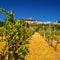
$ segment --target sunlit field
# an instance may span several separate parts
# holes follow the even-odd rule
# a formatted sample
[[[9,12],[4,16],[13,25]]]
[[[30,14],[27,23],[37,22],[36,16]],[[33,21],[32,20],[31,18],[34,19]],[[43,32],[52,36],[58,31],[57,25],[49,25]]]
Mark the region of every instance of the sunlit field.
[[[7,18],[2,21],[0,21],[0,60],[60,60],[60,24],[59,20],[57,23],[50,23],[52,22],[48,23],[44,24],[46,23],[41,23],[37,24],[39,23],[36,23],[40,21],[35,22],[37,21],[30,18],[29,19],[23,18],[19,20],[17,20],[14,16],[14,14],[12,10],[9,12],[6,10],[2,8],[0,8],[0,12],[1,12],[7,16]]]

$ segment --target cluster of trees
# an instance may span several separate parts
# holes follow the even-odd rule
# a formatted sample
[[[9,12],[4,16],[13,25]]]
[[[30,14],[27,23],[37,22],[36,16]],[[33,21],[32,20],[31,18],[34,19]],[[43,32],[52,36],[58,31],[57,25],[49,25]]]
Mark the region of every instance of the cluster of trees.
[[[60,20],[58,20],[57,23],[60,23]]]

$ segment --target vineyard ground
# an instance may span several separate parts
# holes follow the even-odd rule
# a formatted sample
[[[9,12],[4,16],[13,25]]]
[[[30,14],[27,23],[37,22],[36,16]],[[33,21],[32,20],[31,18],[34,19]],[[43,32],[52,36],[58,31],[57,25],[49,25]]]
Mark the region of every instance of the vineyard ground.
[[[49,45],[44,39],[41,35],[40,37],[40,34],[38,32],[34,32],[36,33],[29,39],[29,45],[28,43],[29,46],[28,51],[29,49],[29,53],[26,57],[27,60],[60,60],[60,53],[54,50],[54,48]]]
[[[58,44],[57,49],[59,50],[55,51],[54,48],[49,45],[42,36],[39,36],[41,35],[37,32],[35,32],[33,36],[32,34],[32,37],[28,38],[29,42],[28,47],[29,45],[28,51],[29,49],[29,53],[26,57],[27,60],[60,60],[60,53],[56,51],[60,51],[59,46],[60,48],[60,44]],[[4,46],[5,46],[5,42],[0,42],[0,51],[1,53]],[[55,40],[53,44],[57,43],[56,42]]]

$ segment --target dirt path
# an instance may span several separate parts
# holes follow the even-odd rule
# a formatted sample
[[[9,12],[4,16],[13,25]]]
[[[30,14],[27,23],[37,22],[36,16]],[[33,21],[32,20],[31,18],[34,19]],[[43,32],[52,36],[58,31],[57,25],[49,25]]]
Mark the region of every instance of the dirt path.
[[[40,35],[40,34],[36,32],[32,37],[31,39],[30,37],[29,44],[30,42],[29,47],[29,53],[30,55],[25,59],[30,60],[60,60],[60,53],[57,52],[50,46],[49,45]]]

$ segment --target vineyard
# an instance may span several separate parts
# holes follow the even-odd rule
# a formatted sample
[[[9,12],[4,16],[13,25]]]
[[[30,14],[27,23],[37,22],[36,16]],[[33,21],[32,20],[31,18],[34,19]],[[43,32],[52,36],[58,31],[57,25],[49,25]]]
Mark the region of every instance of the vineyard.
[[[2,8],[0,8],[0,12],[1,12],[7,16],[7,18],[5,20],[1,21],[0,22],[0,60],[25,60],[27,55],[30,53],[29,47],[30,42],[31,39],[35,32],[39,32],[37,33],[36,33],[34,37],[37,36],[38,36],[39,36],[38,39],[40,36],[39,35],[39,33],[42,37],[41,40],[42,38],[45,42],[45,44],[46,42],[48,46],[49,44],[48,48],[45,49],[46,45],[44,48],[45,51],[46,49],[50,48],[54,51],[52,52],[55,52],[55,55],[57,54],[59,57],[58,58],[60,58],[59,54],[60,54],[60,25],[54,25],[53,23],[45,24],[27,24],[29,23],[25,22],[25,19],[23,19],[17,20],[14,16],[13,10],[12,13],[10,13],[4,9]],[[35,40],[35,44],[37,42],[38,45],[39,45],[39,47],[38,47],[38,51],[42,45],[43,45],[43,46],[45,45],[41,42],[39,40],[39,39],[36,41]],[[31,48],[36,46],[31,46],[30,48],[32,49],[34,48]],[[37,59],[40,60],[44,60],[41,58]],[[41,45],[40,45],[38,43],[38,40],[40,42],[40,43]],[[34,52],[33,50],[32,54]],[[39,55],[41,53],[40,51]],[[57,57],[55,56],[56,58],[57,60]],[[37,56],[39,56],[38,54]],[[49,58],[47,59],[49,60]],[[27,60],[29,60],[28,58]],[[32,60],[31,58],[30,60]],[[33,60],[35,60],[34,58]]]
[[[29,49],[29,53],[26,58],[28,60],[60,60],[60,53],[54,50],[54,48],[49,45],[41,35],[37,32],[35,32],[33,36],[32,34],[32,36],[29,40],[29,44],[30,42],[29,46],[28,51]]]

